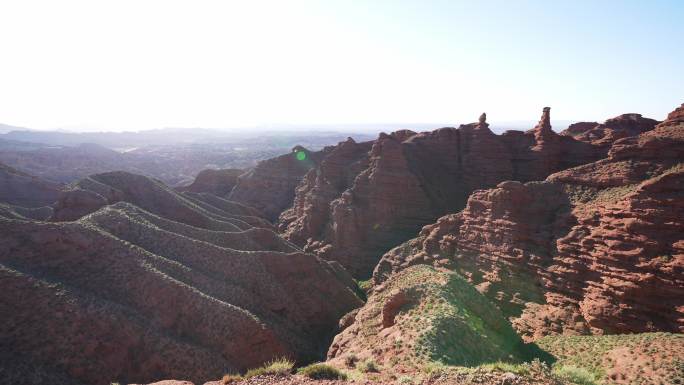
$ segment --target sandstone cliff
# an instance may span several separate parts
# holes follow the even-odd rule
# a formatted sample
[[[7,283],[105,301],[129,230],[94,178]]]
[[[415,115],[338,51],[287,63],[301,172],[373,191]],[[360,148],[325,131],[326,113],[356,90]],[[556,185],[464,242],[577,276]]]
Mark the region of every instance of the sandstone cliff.
[[[377,263],[379,256],[393,246],[410,238],[421,228],[444,214],[461,210],[465,205],[470,193],[477,189],[491,187],[502,181],[511,179],[521,181],[542,180],[551,173],[597,160],[607,155],[607,148],[579,141],[569,136],[558,135],[551,129],[549,108],[545,108],[539,124],[528,132],[509,131],[501,135],[494,134],[489,128],[484,115],[479,122],[455,128],[443,128],[430,132],[416,133],[409,131],[399,131],[388,135],[383,133],[373,143],[356,143],[349,140],[326,152],[319,165],[308,172],[296,191],[293,207],[281,214],[279,226],[285,237],[298,245],[327,259],[339,261],[357,277],[367,277]]]
[[[274,158],[262,161],[254,168],[239,176],[236,185],[228,197],[232,201],[243,203],[262,212],[268,220],[275,221],[281,212],[292,205],[295,189],[305,174],[311,169],[317,166],[326,151],[312,152],[300,146],[296,146],[291,153]]]
[[[587,142],[601,146],[609,147],[617,140],[623,138],[637,135],[653,129],[659,122],[655,120],[642,117],[641,114],[630,113],[621,115],[607,120],[601,124],[594,122],[581,122],[572,124],[565,130],[560,133],[560,135],[570,136],[580,141]]]
[[[419,237],[407,242],[387,253],[374,271],[374,283],[380,284],[393,274],[411,265],[427,263],[450,268],[460,273],[501,308],[512,320],[518,331],[529,340],[548,334],[624,333],[654,331],[684,331],[684,205],[684,125],[674,112],[666,121],[638,136],[620,139],[613,143],[608,158],[553,174],[544,182],[502,182],[495,189],[475,191],[462,212],[441,217],[435,224],[423,228]]]

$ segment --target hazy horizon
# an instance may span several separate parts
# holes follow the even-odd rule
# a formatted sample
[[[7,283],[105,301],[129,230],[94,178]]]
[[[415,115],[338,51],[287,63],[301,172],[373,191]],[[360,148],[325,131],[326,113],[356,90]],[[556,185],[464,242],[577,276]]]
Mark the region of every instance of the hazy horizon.
[[[659,120],[684,101],[683,51],[676,48],[684,34],[684,3],[673,1],[636,2],[626,1],[547,3],[539,1],[510,2],[404,1],[301,1],[286,2],[270,1],[189,3],[170,1],[119,2],[85,1],[29,1],[0,3],[0,49],[4,57],[0,64],[0,123],[40,130],[97,131],[134,131],[174,127],[253,129],[267,127],[362,126],[456,125],[475,121],[485,111],[492,123],[535,122],[544,106],[551,106],[554,121],[601,121],[629,111]]]

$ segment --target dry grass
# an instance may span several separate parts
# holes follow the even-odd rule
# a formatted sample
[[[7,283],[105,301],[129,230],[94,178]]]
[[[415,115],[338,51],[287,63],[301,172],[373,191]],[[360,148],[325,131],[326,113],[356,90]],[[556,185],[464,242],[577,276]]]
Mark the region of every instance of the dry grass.
[[[251,369],[245,373],[244,378],[246,379],[257,376],[262,376],[275,375],[275,376],[291,374],[293,370],[294,366],[294,361],[287,358],[283,357],[271,361],[260,367]]]
[[[324,379],[333,380],[347,380],[347,375],[338,369],[332,366],[322,363],[315,363],[299,369],[296,373],[303,375],[312,379],[320,380]]]

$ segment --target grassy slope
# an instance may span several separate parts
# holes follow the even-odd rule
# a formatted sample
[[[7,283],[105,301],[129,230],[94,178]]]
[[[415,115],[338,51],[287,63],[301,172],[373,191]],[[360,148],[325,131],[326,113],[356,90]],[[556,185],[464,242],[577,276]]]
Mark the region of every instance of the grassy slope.
[[[397,315],[395,328],[399,328],[402,338],[394,341],[395,353],[400,353],[410,366],[421,366],[432,362],[448,365],[471,366],[497,361],[518,362],[528,361],[541,352],[533,345],[525,344],[515,332],[508,321],[494,305],[458,274],[438,271],[428,265],[417,265],[398,274],[387,284],[387,288],[370,300],[370,305],[376,309],[376,314],[380,315],[382,307],[393,293],[400,291],[406,292],[411,301],[402,306]],[[372,330],[378,325],[370,321],[362,330],[361,334],[373,339],[378,330]],[[371,346],[386,343],[386,341],[369,341]],[[370,316],[369,321],[378,318]]]
[[[643,333],[627,335],[582,336],[549,336],[538,341],[539,346],[558,358],[556,365],[563,366],[573,366],[586,369],[593,374],[596,380],[608,384],[684,384],[684,335],[668,333]]]

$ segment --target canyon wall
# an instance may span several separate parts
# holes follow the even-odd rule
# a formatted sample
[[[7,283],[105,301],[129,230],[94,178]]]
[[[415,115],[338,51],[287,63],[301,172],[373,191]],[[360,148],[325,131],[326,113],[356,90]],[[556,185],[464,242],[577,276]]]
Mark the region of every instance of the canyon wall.
[[[684,200],[684,125],[679,108],[655,128],[639,135],[620,139],[612,144],[607,158],[550,175],[544,182],[502,182],[494,189],[474,191],[463,211],[442,217],[434,224],[424,227],[418,237],[402,244],[384,255],[374,272],[373,281],[379,286],[395,273],[415,264],[430,264],[459,272],[500,307],[526,339],[531,340],[548,334],[625,333],[653,331],[684,332]]]
[[[296,190],[292,207],[281,214],[278,227],[286,239],[326,259],[338,261],[357,277],[362,278],[369,276],[382,254],[394,246],[414,236],[421,228],[447,213],[459,211],[464,207],[470,194],[477,189],[493,187],[505,180],[529,181],[542,180],[554,172],[595,161],[606,156],[608,148],[567,135],[558,135],[550,127],[550,109],[545,108],[538,126],[527,132],[509,131],[499,136],[490,131],[484,113],[479,122],[455,128],[442,128],[431,132],[415,133],[407,130],[381,135],[373,142],[358,143],[349,140],[326,152],[319,164],[308,172]],[[637,117],[623,118],[614,119],[625,124],[615,129],[644,131],[653,128],[654,121]]]

